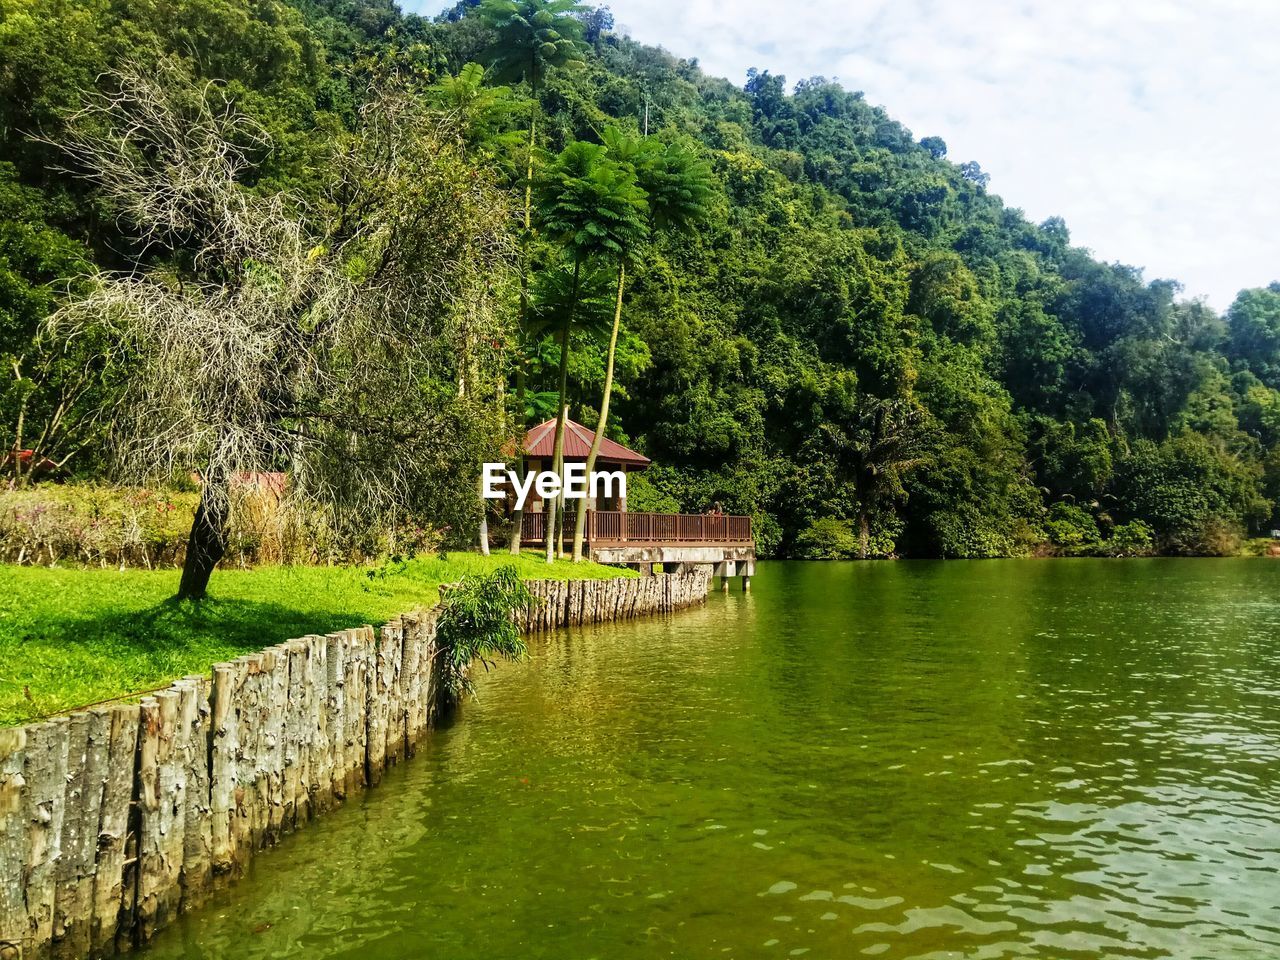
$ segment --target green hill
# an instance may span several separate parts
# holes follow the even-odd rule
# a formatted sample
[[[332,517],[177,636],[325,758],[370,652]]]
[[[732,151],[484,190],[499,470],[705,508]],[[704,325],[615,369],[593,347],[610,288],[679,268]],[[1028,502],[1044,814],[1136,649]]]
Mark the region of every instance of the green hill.
[[[793,85],[761,68],[739,85],[704,75],[695,63],[615,34],[607,11],[581,9],[579,55],[538,77],[538,170],[572,141],[600,142],[610,127],[683,147],[710,167],[712,190],[695,230],[655,231],[628,273],[610,433],[654,458],[657,467],[633,483],[631,507],[700,512],[713,502],[754,516],[763,551],[800,556],[886,555],[980,557],[1028,553],[1231,553],[1241,537],[1271,529],[1280,497],[1280,285],[1244,292],[1223,317],[1198,302],[1178,302],[1175,279],[1146,279],[1139,268],[1094,261],[1057,217],[1037,225],[989,191],[979,164],[951,162],[938,131],[910,131],[860,95],[817,76]],[[110,66],[174,56],[196,78],[222,81],[235,106],[265,124],[275,144],[245,186],[322,201],[326,187],[316,161],[339,132],[352,127],[372,85],[408,82],[458,122],[476,169],[511,188],[513,237],[520,238],[531,86],[517,69],[503,88],[492,70],[481,87],[453,81],[468,63],[494,63],[496,33],[467,3],[434,22],[365,0],[141,2],[0,0],[0,220],[0,350],[25,373],[0,391],[6,448],[22,411],[29,439],[52,417],[77,366],[66,354],[33,345],[38,326],[70,279],[89,267],[182,260],[182,250],[144,251],[89,184],[61,172],[58,151],[30,134],[55,138],[66,115]],[[568,376],[571,416],[592,425],[599,405],[613,293],[611,269],[587,267]],[[549,335],[511,337],[511,410],[529,419],[553,412],[558,356]],[[539,230],[521,246],[534,307],[554,314],[564,258],[549,230]],[[88,437],[101,426],[84,415],[65,417],[40,451],[89,476],[105,469]],[[70,402],[82,414],[110,394],[108,377]]]

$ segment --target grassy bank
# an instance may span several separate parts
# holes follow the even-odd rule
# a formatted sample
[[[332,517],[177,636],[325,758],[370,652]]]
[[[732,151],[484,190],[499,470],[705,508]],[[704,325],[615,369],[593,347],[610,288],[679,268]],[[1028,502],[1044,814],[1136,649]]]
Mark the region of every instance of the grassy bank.
[[[157,687],[179,676],[207,671],[212,663],[248,653],[292,637],[384,621],[403,611],[435,604],[439,585],[514,561],[509,555],[451,554],[447,559],[423,558],[379,569],[343,567],[278,567],[217,571],[210,585],[210,599],[198,605],[170,603],[178,583],[179,571],[36,568],[0,565],[0,724],[10,724]],[[516,560],[523,578],[582,579],[626,575],[623,571],[594,564],[559,562],[550,566],[530,553]]]

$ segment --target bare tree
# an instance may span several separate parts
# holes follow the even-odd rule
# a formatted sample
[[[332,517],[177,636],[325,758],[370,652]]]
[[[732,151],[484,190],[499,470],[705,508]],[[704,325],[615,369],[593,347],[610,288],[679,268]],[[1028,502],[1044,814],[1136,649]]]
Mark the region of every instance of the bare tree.
[[[504,324],[495,287],[509,276],[508,210],[495,186],[466,161],[460,140],[411,95],[394,89],[371,96],[356,131],[337,140],[326,171],[331,187],[323,202],[308,205],[295,196],[250,189],[243,183],[271,145],[265,130],[229,106],[218,84],[194,87],[170,66],[149,75],[132,69],[109,77],[112,93],[90,95],[62,143],[78,170],[94,179],[147,246],[147,262],[126,273],[99,273],[87,294],[64,306],[54,321],[66,335],[106,328],[115,347],[138,364],[112,427],[120,467],[133,477],[156,478],[196,469],[205,483],[191,533],[178,597],[201,598],[226,546],[239,474],[288,469],[291,495],[331,511],[334,521],[351,529],[423,518],[458,532],[473,525],[479,507],[473,473],[501,440],[493,405],[474,384],[495,384]]]

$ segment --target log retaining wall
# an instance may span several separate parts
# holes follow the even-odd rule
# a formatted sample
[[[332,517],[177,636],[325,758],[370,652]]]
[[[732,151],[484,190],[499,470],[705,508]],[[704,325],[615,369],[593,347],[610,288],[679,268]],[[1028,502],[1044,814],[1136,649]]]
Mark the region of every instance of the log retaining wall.
[[[189,676],[139,701],[98,707],[22,727],[0,728],[0,960],[102,957],[131,949],[244,873],[253,856],[380,779],[386,768],[411,756],[443,707],[437,680],[436,609],[395,619],[378,629],[368,626],[292,640],[214,667],[210,676]],[[699,571],[669,576],[529,583],[536,603],[516,616],[526,633],[676,610],[705,601],[710,577]]]

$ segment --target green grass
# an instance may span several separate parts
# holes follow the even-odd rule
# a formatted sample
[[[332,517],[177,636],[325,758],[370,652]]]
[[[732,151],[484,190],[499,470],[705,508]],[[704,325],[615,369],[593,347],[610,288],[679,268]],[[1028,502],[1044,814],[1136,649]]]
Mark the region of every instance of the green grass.
[[[515,561],[522,578],[589,579],[627,575],[626,571],[593,564],[561,561],[549,566],[531,552],[519,558],[456,553],[445,558],[419,558],[369,573],[373,568],[268,567],[251,570],[216,570],[207,600],[199,604],[174,604],[179,571],[106,570],[87,568],[43,568],[0,565],[0,725],[16,723],[150,690],[183,675],[208,672],[211,665],[298,636],[384,622],[397,614],[435,605],[439,585]]]

